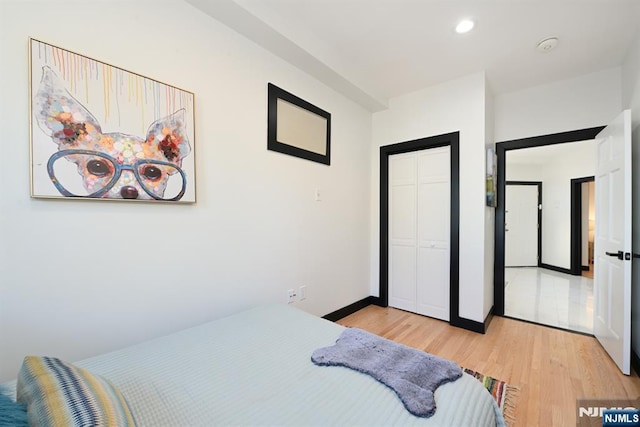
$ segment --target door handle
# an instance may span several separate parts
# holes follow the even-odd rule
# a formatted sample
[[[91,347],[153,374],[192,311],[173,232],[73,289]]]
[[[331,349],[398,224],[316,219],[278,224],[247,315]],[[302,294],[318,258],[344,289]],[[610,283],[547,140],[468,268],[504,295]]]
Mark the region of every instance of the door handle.
[[[618,251],[617,253],[607,252],[604,253],[609,256],[616,257],[620,260],[622,260],[624,259],[624,255],[623,251]]]

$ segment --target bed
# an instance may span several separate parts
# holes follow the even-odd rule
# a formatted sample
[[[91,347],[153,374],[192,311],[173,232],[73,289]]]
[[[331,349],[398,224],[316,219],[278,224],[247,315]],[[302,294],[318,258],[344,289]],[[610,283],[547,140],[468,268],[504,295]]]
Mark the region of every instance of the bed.
[[[120,350],[81,361],[74,365],[108,380],[121,394],[137,426],[215,426],[219,425],[320,426],[328,425],[479,426],[503,426],[504,421],[493,398],[477,380],[465,373],[461,378],[437,388],[435,395],[437,408],[434,415],[428,418],[417,417],[409,413],[392,390],[365,374],[341,367],[324,367],[313,364],[310,359],[311,354],[320,347],[331,346],[346,328],[286,305],[266,305]]]

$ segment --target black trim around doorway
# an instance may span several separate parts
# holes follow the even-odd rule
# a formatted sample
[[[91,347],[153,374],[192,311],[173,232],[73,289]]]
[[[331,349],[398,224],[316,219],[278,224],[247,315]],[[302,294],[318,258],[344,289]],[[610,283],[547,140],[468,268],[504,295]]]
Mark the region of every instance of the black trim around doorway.
[[[586,182],[591,182],[595,180],[594,176],[587,177],[571,179],[571,200],[570,243],[571,247],[570,252],[570,274],[575,275],[581,275],[583,270],[582,259],[582,234],[581,230],[582,222],[582,192],[581,185]],[[590,269],[587,265],[586,270]]]
[[[426,149],[450,146],[450,164],[451,184],[450,205],[450,325],[468,329],[470,320],[459,317],[459,228],[460,224],[459,197],[459,131],[446,134],[413,140],[380,147],[380,262],[379,297],[378,304],[384,307],[388,306],[388,237],[389,227],[388,220],[389,198],[388,184],[389,176],[389,156]]]
[[[494,277],[494,314],[504,316],[504,285],[505,241],[504,229],[505,211],[505,195],[506,172],[505,167],[506,151],[517,149],[534,147],[594,139],[604,126],[596,127],[514,140],[496,143],[497,169],[497,202],[495,218],[495,244]]]

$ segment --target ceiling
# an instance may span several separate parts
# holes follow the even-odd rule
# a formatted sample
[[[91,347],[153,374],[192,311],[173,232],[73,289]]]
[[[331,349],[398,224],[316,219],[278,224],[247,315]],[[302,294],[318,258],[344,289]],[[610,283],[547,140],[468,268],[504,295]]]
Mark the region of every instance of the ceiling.
[[[372,111],[385,109],[390,98],[484,70],[491,90],[496,95],[621,65],[636,35],[640,18],[640,1],[636,0],[185,0],[189,3],[349,97]],[[548,36],[556,36],[560,39],[557,48],[545,53],[535,50],[537,43]],[[459,35],[454,30],[457,22],[464,17],[472,18],[477,25],[470,33]]]

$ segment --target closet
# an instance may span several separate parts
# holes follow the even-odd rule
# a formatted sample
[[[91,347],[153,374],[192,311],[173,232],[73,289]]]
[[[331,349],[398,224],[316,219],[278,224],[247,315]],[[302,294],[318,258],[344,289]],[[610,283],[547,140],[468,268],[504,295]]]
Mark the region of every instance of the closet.
[[[451,193],[450,146],[445,146],[389,156],[389,243],[388,254],[389,306],[444,320],[449,321],[450,299],[450,203]]]

